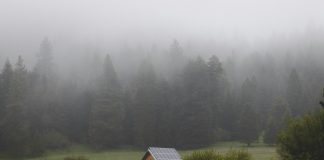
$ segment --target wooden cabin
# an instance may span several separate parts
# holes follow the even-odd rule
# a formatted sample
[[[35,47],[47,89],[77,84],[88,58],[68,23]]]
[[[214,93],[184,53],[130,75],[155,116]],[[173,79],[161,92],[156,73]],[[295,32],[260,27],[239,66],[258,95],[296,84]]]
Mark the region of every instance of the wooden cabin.
[[[149,147],[148,151],[147,151],[142,159],[143,160],[181,160],[181,158],[178,152],[173,148],[165,148]]]

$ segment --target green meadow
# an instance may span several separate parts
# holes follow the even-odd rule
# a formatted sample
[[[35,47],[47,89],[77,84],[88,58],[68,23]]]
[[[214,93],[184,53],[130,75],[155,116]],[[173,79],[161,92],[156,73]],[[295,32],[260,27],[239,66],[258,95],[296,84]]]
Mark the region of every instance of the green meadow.
[[[48,152],[43,156],[38,158],[28,159],[31,160],[62,160],[66,157],[71,156],[83,156],[91,160],[141,160],[141,159],[145,152],[145,150],[129,149],[121,149],[101,151],[99,152],[93,151],[83,146],[75,146],[65,150],[54,151]],[[244,144],[236,142],[222,142],[210,147],[202,148],[196,150],[214,149],[219,152],[223,153],[231,149],[242,149],[247,151],[252,154],[254,160],[276,160],[277,155],[274,147],[263,144],[252,144],[249,148]],[[195,150],[179,150],[179,153],[183,156],[190,153]]]

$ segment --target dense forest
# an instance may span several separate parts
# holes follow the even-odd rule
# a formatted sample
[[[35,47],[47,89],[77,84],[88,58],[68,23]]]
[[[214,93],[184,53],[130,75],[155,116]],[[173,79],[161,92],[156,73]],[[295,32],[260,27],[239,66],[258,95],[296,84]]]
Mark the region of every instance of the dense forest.
[[[229,46],[219,44],[200,51],[174,40],[168,48],[153,47],[149,49],[138,47],[123,46],[119,54],[103,51],[99,48],[87,50],[72,59],[64,62],[72,65],[65,65],[63,70],[60,62],[56,60],[57,52],[49,39],[45,38],[41,43],[39,49],[35,55],[35,64],[26,64],[22,55],[14,59],[7,59],[2,68],[0,79],[0,152],[5,152],[17,156],[38,156],[47,150],[64,148],[74,144],[84,144],[96,149],[118,148],[130,146],[141,148],[152,146],[187,148],[196,148],[213,144],[220,141],[234,140],[243,142],[249,145],[260,137],[268,144],[275,144],[277,131],[282,128],[287,118],[300,116],[319,107],[318,103],[321,97],[321,90],[324,80],[323,46],[324,38],[322,33],[311,37],[308,32],[291,39],[274,39],[267,45],[255,47],[252,51],[243,47],[234,49]]]

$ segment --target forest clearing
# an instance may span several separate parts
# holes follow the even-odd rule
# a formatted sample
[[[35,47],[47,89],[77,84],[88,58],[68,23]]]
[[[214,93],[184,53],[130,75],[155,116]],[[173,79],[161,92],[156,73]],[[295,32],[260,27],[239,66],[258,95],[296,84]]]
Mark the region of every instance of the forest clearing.
[[[103,151],[94,151],[84,146],[75,146],[63,151],[55,151],[46,153],[43,157],[30,159],[28,160],[62,160],[66,157],[75,157],[82,156],[91,160],[111,160],[109,159],[118,160],[141,160],[146,150],[126,149],[119,149]],[[210,149],[214,149],[222,153],[228,150],[233,149],[241,149],[246,150],[250,153],[255,160],[276,160],[277,154],[275,150],[275,147],[264,144],[258,143],[252,144],[252,146],[248,147],[244,144],[237,142],[222,142],[210,147],[198,149],[201,150]],[[178,150],[182,157],[183,156],[189,154],[194,150]]]

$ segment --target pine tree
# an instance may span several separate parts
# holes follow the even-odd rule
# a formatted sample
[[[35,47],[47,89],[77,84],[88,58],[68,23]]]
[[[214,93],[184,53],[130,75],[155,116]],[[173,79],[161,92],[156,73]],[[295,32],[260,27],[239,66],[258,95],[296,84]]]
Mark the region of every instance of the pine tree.
[[[286,92],[286,98],[290,108],[293,116],[298,116],[304,113],[305,113],[306,109],[305,101],[303,93],[302,84],[301,84],[299,76],[296,70],[294,69],[293,69],[289,77],[287,87],[288,85]]]
[[[24,62],[21,56],[19,56],[14,71],[12,82],[10,86],[9,93],[9,98],[8,103],[25,103],[26,98],[27,84],[27,71],[25,67]]]
[[[168,62],[167,67],[168,73],[167,75],[171,77],[171,80],[178,80],[179,76],[179,75],[186,64],[187,60],[185,57],[183,49],[180,45],[178,41],[176,40],[175,39],[171,45],[170,44],[169,54],[167,58],[168,58]]]
[[[249,145],[258,138],[259,132],[258,125],[258,119],[257,115],[255,111],[255,106],[256,86],[257,88],[256,83],[257,83],[255,77],[254,77],[250,80],[251,79],[246,79],[242,86],[242,90],[240,104],[240,111],[241,113],[239,121],[239,131],[238,136],[240,140],[248,145]]]
[[[213,123],[212,125],[214,129],[217,129],[219,124],[221,113],[222,107],[224,107],[225,97],[227,87],[227,83],[224,71],[221,63],[217,57],[213,55],[209,60],[207,64],[208,66],[208,74],[209,80],[208,78],[209,92],[209,96],[210,96],[209,100],[209,104],[210,104],[212,109]]]
[[[43,101],[41,105],[44,106],[48,106],[48,103],[52,103],[49,101],[54,101],[54,96],[55,92],[54,91],[57,87],[57,78],[54,70],[53,55],[53,51],[52,53],[53,48],[48,38],[44,38],[40,45],[39,51],[37,54],[37,60],[33,70],[32,77],[32,82],[31,87],[33,88],[33,92],[32,94],[37,97]]]
[[[5,112],[2,123],[1,128],[3,130],[3,134],[5,147],[7,152],[14,156],[21,156],[33,154],[34,150],[29,148],[31,144],[30,141],[30,134],[29,123],[27,122],[25,113],[26,107],[27,76],[27,72],[23,63],[23,59],[19,55],[13,74],[9,87],[9,92]]]
[[[249,146],[250,146],[252,142],[256,141],[259,135],[258,124],[258,118],[256,113],[251,106],[244,106],[244,109],[240,117],[241,117],[239,121],[239,135],[240,141],[245,143]]]
[[[289,110],[287,102],[286,102],[281,98],[280,98],[276,100],[272,107],[265,132],[264,138],[264,142],[268,144],[275,144],[277,135],[282,128],[283,128],[285,123],[290,115],[290,110]]]
[[[3,118],[5,115],[6,108],[9,94],[10,84],[12,80],[13,72],[12,66],[9,61],[10,60],[7,60],[0,76],[0,127],[4,120]],[[0,130],[0,150],[1,150],[5,149],[3,136],[2,135],[3,130]]]
[[[241,92],[240,104],[244,106],[249,106],[253,108],[257,107],[255,106],[257,90],[257,82],[255,77],[253,76],[251,79],[247,78],[242,85]]]
[[[220,111],[220,115],[219,119],[220,128],[224,129],[227,133],[228,139],[233,140],[237,140],[239,132],[238,129],[238,122],[240,117],[240,113],[238,109],[237,108],[237,101],[233,93],[229,93],[225,96],[224,105]]]
[[[176,40],[174,40],[170,47],[170,52],[172,59],[177,59],[182,58],[183,54],[183,50],[180,45],[178,41]]]
[[[37,54],[38,60],[34,69],[34,73],[35,71],[43,80],[44,81],[50,80],[53,73],[53,59],[52,46],[48,38],[44,38],[40,45],[39,53]]]
[[[212,111],[211,107],[208,102],[210,96],[208,82],[209,77],[208,72],[208,66],[202,58],[198,57],[195,61],[192,61],[185,67],[181,83],[183,84],[182,89],[182,98],[180,103],[181,105],[180,113],[181,121],[179,124],[177,145],[183,147],[188,147],[186,148],[194,147],[198,147],[212,143],[211,139],[212,137]]]
[[[0,117],[4,116],[3,115],[3,110],[4,110],[7,103],[9,91],[10,83],[12,79],[13,73],[12,65],[10,64],[9,60],[7,60],[2,71],[0,78]]]
[[[152,65],[149,60],[144,60],[140,66],[136,79],[134,83],[134,91],[133,102],[134,108],[133,106],[134,120],[134,128],[135,144],[141,147],[146,147],[154,145],[157,145],[157,120],[158,122],[157,115],[157,107],[159,104],[158,97],[157,91],[158,93],[157,86],[158,81],[155,72]]]
[[[100,148],[115,147],[119,145],[122,140],[123,123],[125,116],[125,105],[123,101],[123,96],[121,88],[114,68],[109,55],[107,55],[104,63],[102,76],[99,79],[99,84],[97,88],[95,97],[94,102],[91,108],[90,116],[89,133],[89,140],[90,144],[96,148]]]

